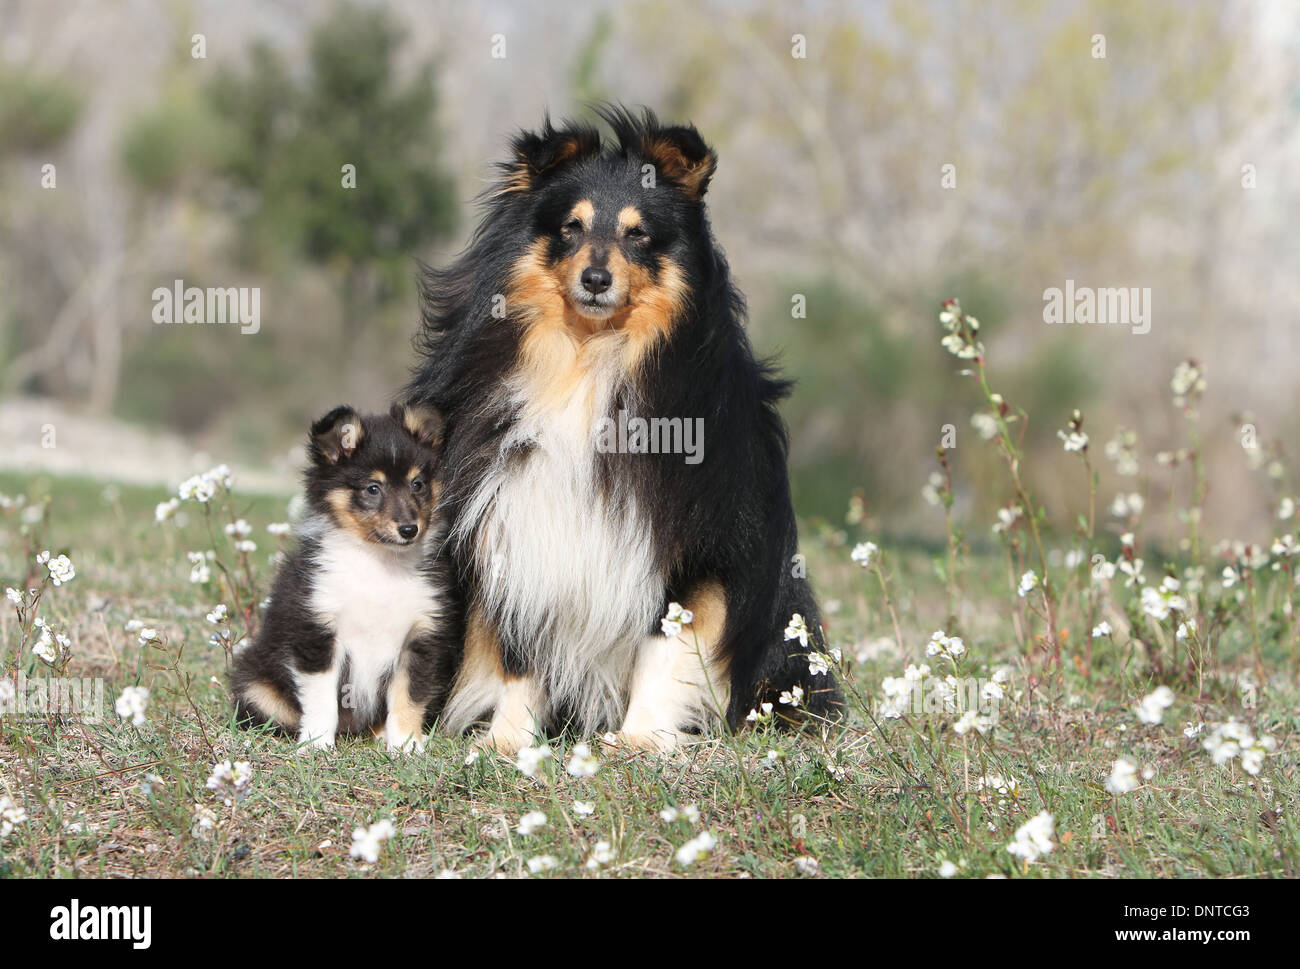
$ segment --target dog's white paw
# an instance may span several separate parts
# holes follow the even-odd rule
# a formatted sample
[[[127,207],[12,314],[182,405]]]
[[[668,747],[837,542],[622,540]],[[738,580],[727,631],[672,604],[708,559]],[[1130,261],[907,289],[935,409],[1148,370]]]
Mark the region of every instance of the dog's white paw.
[[[393,729],[385,729],[385,741],[387,749],[390,753],[403,755],[420,754],[424,753],[426,746],[425,738],[420,734],[405,734]]]
[[[677,750],[685,736],[677,730],[628,730],[624,729],[615,734],[607,734],[602,740],[608,745],[633,751],[643,751],[662,754],[669,754]]]
[[[336,742],[333,734],[313,734],[303,730],[299,737],[299,747],[296,753],[300,756],[311,756],[320,751],[332,750]]]

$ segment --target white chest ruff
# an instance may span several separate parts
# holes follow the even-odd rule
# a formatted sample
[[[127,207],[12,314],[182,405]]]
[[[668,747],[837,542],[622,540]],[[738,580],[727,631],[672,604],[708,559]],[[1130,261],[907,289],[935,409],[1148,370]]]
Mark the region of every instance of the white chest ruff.
[[[347,660],[349,668],[349,689],[345,698],[363,719],[372,716],[378,705],[380,683],[396,669],[398,658],[414,627],[439,615],[439,597],[428,579],[417,570],[424,551],[416,548],[391,551],[334,530],[324,532],[315,560],[311,605],[312,611],[335,635],[334,665]]]
[[[630,492],[616,502],[604,497],[596,479],[593,415],[604,415],[613,385],[597,372],[560,407],[536,414],[524,396],[522,413],[502,447],[502,453],[523,444],[530,448],[525,458],[497,462],[480,481],[462,515],[458,538],[471,542],[478,565],[483,603],[509,639],[525,651],[553,703],[561,702],[584,723],[617,721],[638,647],[656,618],[664,592],[663,578],[655,567],[649,525]]]

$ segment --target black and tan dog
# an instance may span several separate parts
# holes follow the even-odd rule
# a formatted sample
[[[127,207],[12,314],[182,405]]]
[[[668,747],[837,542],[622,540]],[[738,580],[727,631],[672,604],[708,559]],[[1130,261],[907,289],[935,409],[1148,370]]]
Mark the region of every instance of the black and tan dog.
[[[299,545],[279,569],[257,641],[237,655],[231,682],[242,721],[272,724],[296,734],[303,745],[331,747],[337,734],[363,734],[382,726],[390,750],[419,749],[444,700],[460,654],[463,632],[457,600],[441,550],[445,531],[435,509],[439,493],[436,450],[442,422],[431,412],[395,407],[390,414],[363,416],[343,405],[318,420],[311,429],[305,484],[309,515],[301,526]]]
[[[468,608],[465,658],[443,718],[453,731],[487,720],[487,742],[508,751],[527,743],[533,731],[570,723],[585,731],[616,730],[632,745],[665,748],[721,717],[736,725],[753,708],[799,686],[805,699],[799,713],[834,714],[839,694],[831,673],[811,674],[807,656],[820,634],[817,605],[796,564],[797,536],[787,477],[787,439],[776,405],[788,388],[754,355],[744,330],[745,307],[710,231],[703,200],[717,160],[693,127],[661,126],[654,117],[611,108],[602,111],[616,138],[606,144],[594,127],[572,123],[518,136],[471,245],[450,268],[425,274],[424,358],[407,390],[409,400],[438,408],[447,419],[444,508],[450,519],[452,555]],[[680,635],[663,635],[659,621],[674,601],[694,614]],[[793,613],[802,616],[814,639],[784,638]]]

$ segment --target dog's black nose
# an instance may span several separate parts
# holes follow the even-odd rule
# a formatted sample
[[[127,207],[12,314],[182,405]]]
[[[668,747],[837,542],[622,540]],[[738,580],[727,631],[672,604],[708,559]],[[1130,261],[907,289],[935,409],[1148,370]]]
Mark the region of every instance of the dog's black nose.
[[[595,267],[588,267],[581,273],[581,280],[583,288],[594,295],[602,293],[609,289],[612,284],[612,274],[606,269]]]
[[[418,532],[419,528],[417,524],[412,523],[408,524],[403,524],[398,527],[398,534],[404,539],[408,540],[414,538]]]

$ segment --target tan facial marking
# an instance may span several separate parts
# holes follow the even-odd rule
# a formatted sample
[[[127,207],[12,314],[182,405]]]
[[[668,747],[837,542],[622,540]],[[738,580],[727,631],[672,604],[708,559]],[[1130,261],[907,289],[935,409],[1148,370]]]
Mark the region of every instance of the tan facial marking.
[[[352,494],[351,489],[344,487],[339,487],[328,492],[325,499],[327,504],[333,512],[336,521],[339,527],[364,541],[372,541],[371,529],[366,521],[357,515],[356,510],[352,506]]]
[[[627,262],[617,249],[610,252],[610,272],[624,274],[629,293],[628,305],[603,322],[584,317],[571,307],[565,295],[572,285],[568,274],[578,274],[586,264],[584,253],[553,266],[546,263],[546,240],[538,240],[525,252],[512,269],[507,301],[524,327],[519,374],[527,381],[536,404],[544,409],[565,406],[589,374],[593,362],[604,357],[610,340],[622,341],[623,366],[632,374],[671,331],[686,302],[685,276],[674,262],[661,258],[657,281],[646,268]]]
[[[594,204],[589,200],[583,199],[574,206],[570,213],[570,217],[578,219],[582,223],[584,231],[589,231],[594,221]]]
[[[641,214],[634,206],[627,206],[620,210],[617,223],[618,231],[621,233],[626,231],[641,224]]]
[[[615,318],[617,325],[626,335],[625,364],[630,371],[635,371],[658,343],[668,335],[679,317],[686,299],[686,285],[684,277],[677,265],[669,260],[661,260],[658,281],[653,281],[648,270],[633,264],[628,264],[629,282],[629,307]]]

